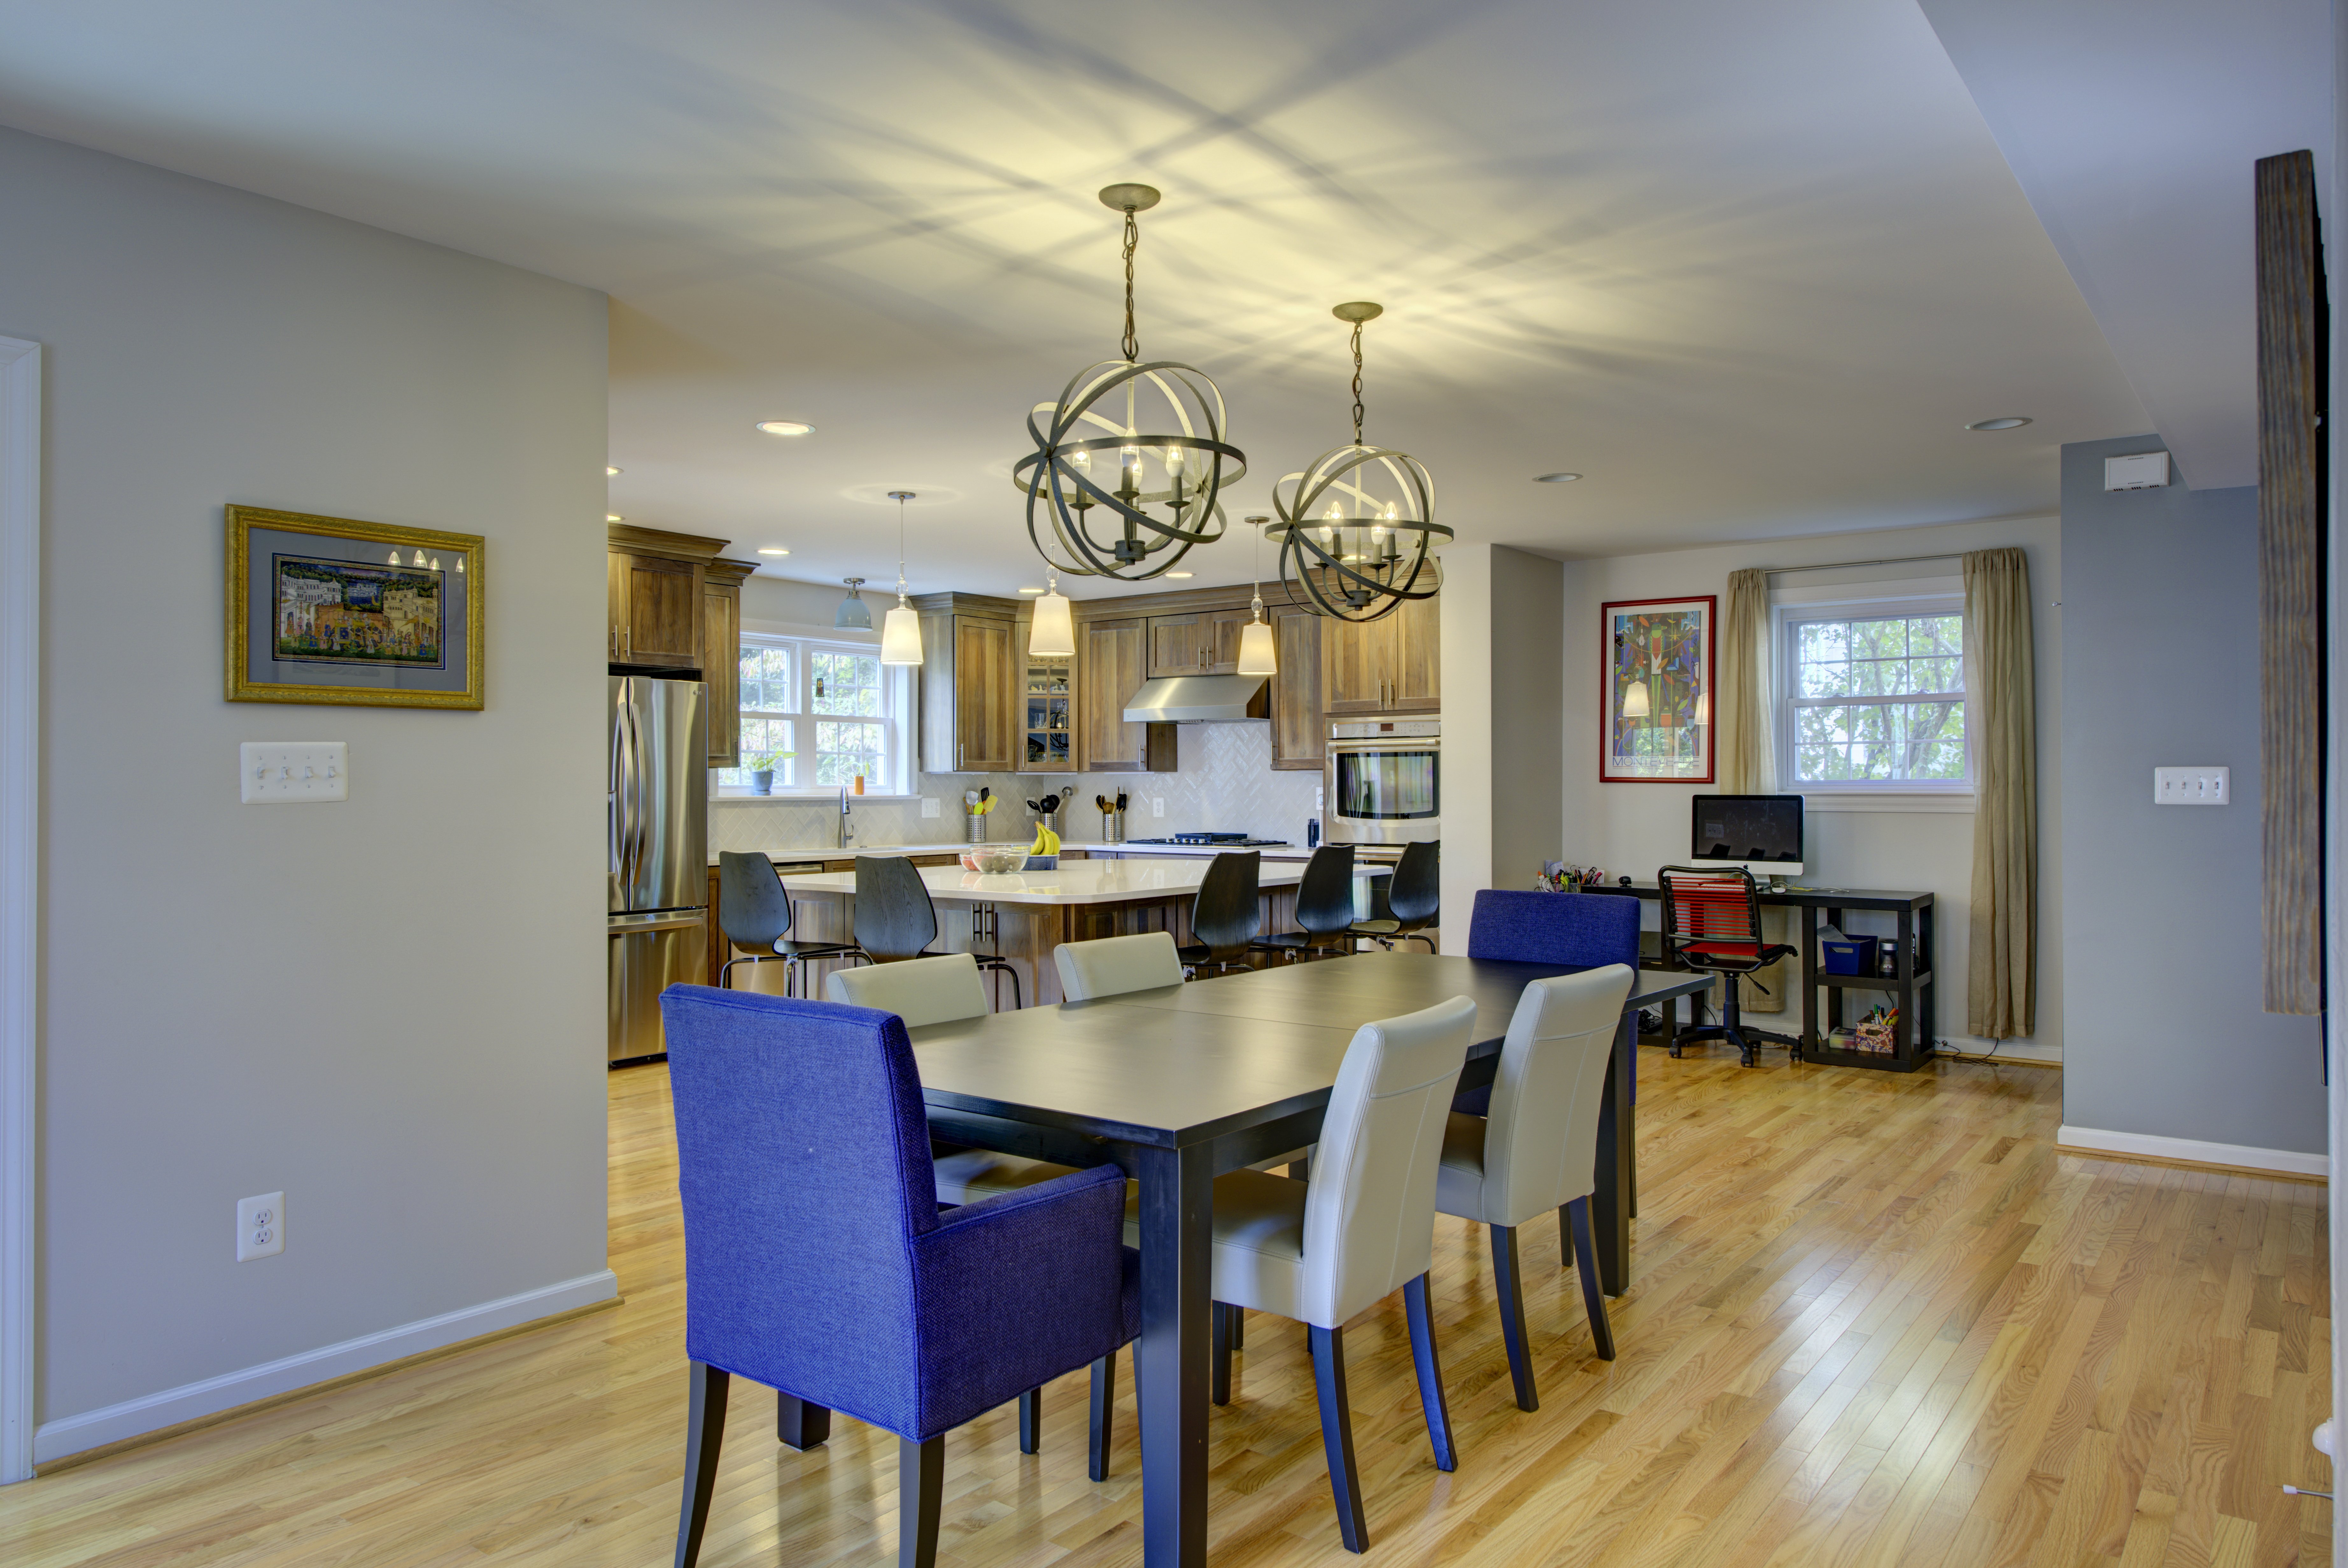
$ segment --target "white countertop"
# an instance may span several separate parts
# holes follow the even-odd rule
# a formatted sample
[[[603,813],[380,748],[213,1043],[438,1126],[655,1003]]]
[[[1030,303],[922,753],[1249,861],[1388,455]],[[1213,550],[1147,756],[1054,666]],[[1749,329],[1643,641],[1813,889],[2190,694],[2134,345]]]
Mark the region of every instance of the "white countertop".
[[[891,855],[957,854],[970,845],[960,841],[925,843],[854,844],[844,850],[828,846],[769,850],[767,853],[771,861],[837,860],[862,854]],[[1115,843],[1063,840],[1062,851],[1152,858],[1206,859],[1234,846]],[[1313,851],[1300,846],[1262,847],[1259,851],[1265,862],[1303,862],[1310,859]],[[1389,870],[1400,846],[1359,846],[1359,857],[1375,857],[1380,871]],[[987,841],[999,844],[1025,843],[1021,839],[1009,837]],[[717,864],[714,853],[709,863]]]
[[[1208,866],[1200,858],[1065,860],[1056,871],[987,875],[948,867],[924,868],[919,872],[933,899],[953,902],[1038,905],[1101,904],[1195,895]],[[824,892],[853,894],[855,880],[852,872],[790,876],[788,886],[794,895]],[[1260,870],[1259,887],[1291,887],[1302,880],[1302,865],[1266,864]]]

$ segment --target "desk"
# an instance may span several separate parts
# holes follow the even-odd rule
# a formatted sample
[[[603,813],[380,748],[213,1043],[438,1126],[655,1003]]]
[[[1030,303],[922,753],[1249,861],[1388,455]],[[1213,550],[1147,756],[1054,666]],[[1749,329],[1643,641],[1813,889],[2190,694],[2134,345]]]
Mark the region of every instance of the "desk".
[[[1298,964],[1101,999],[994,1014],[911,1030],[932,1131],[953,1140],[1082,1167],[1114,1162],[1140,1181],[1142,1334],[1134,1357],[1141,1419],[1145,1568],[1202,1568],[1205,1560],[1210,1227],[1213,1176],[1315,1142],[1342,1058],[1358,1026],[1466,995],[1478,1009],[1461,1088],[1490,1082],[1508,1024],[1527,983],[1577,968],[1392,952]],[[1593,1212],[1602,1289],[1618,1295],[1626,1286],[1633,1112],[1628,1091],[1637,1009],[1702,989],[1709,976],[1640,973],[1618,1030],[1602,1102]]]
[[[1934,896],[1931,892],[1837,888],[1806,888],[1758,894],[1761,905],[1799,910],[1795,923],[1802,985],[1801,1028],[1797,1057],[1807,1061],[1899,1072],[1913,1072],[1936,1054]],[[1820,966],[1818,937],[1822,925],[1839,927],[1846,911],[1882,912],[1896,914],[1898,973],[1891,976],[1828,975]],[[1838,1048],[1828,1043],[1828,1032],[1844,1025],[1843,993],[1849,990],[1872,990],[1892,994],[1902,1024],[1899,1050],[1890,1056]],[[1661,903],[1661,888],[1653,882],[1597,886],[1587,891]],[[1821,1028],[1816,1004],[1820,989],[1827,992],[1826,1018]],[[1754,1026],[1768,1033],[1765,1021]]]

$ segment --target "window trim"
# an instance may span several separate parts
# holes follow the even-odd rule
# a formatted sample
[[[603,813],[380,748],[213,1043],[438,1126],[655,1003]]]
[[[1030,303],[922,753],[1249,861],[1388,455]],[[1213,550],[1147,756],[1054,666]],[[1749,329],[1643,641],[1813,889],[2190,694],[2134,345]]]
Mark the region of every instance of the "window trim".
[[[1844,779],[1805,781],[1798,779],[1794,717],[1797,711],[1794,626],[1807,622],[1845,619],[1887,619],[1898,615],[1963,614],[1962,578],[1952,576],[1771,590],[1771,724],[1778,788],[1784,792],[1802,794],[1811,808],[1821,810],[1968,810],[1978,790],[1972,726],[1967,725],[1965,776],[1962,780],[1898,779]],[[1972,683],[1969,665],[1964,673],[1968,697]]]
[[[738,645],[788,649],[793,655],[791,710],[736,708],[738,719],[782,719],[792,724],[794,751],[812,758],[813,725],[820,721],[864,724],[882,730],[883,777],[867,776],[866,799],[914,798],[912,690],[910,668],[885,665],[880,667],[881,714],[876,717],[819,714],[813,711],[813,655],[826,653],[878,657],[878,642],[841,636],[828,637],[810,631],[764,631],[746,625],[738,634]],[[800,803],[835,799],[840,786],[797,783],[800,756],[795,756],[788,768],[795,781],[778,781],[770,793],[760,796],[746,783],[726,784],[717,776],[728,770],[713,769],[710,793],[712,802]],[[738,764],[733,771],[748,771]]]

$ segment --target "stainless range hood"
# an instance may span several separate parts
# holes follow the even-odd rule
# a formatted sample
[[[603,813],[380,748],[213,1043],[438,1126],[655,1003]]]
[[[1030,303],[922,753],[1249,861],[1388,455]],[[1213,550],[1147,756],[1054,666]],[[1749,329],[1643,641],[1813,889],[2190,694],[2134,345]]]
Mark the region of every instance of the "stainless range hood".
[[[1205,675],[1152,678],[1138,689],[1122,714],[1128,723],[1198,722],[1235,722],[1268,717],[1263,711],[1248,711],[1266,685],[1262,676]]]

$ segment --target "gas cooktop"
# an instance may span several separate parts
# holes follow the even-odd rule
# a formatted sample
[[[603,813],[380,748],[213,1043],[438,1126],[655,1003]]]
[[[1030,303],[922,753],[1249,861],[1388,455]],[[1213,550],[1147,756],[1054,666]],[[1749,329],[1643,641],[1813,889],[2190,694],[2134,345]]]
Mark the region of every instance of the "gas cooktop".
[[[1148,845],[1155,844],[1195,846],[1238,847],[1288,847],[1287,841],[1253,839],[1242,833],[1192,831],[1159,838],[1130,839],[1128,843]]]

